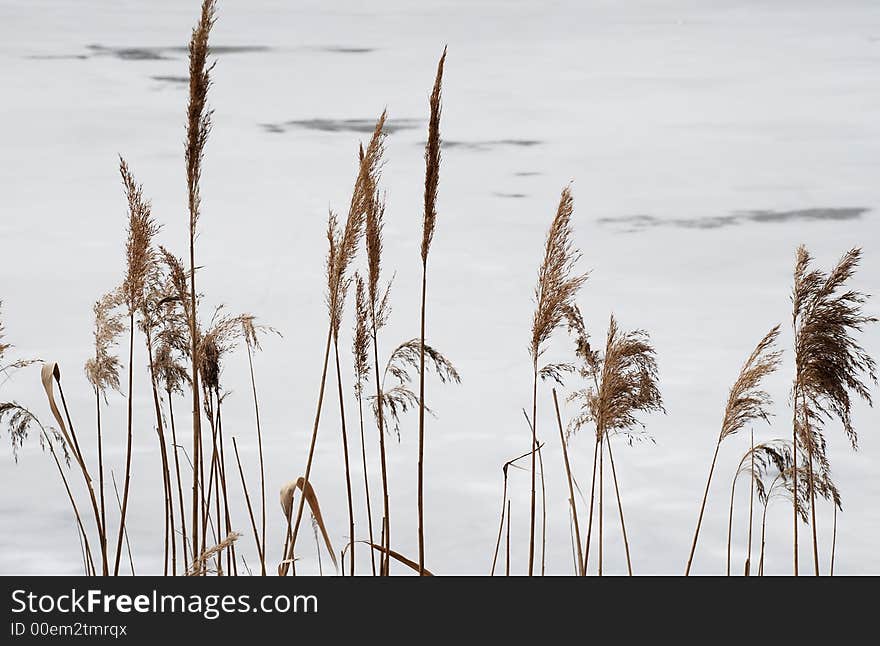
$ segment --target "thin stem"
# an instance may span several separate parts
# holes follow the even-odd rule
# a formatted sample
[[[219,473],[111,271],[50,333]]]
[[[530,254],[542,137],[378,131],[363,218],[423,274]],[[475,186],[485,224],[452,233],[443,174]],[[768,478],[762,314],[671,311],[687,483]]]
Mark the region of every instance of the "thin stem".
[[[257,391],[254,372],[251,345],[247,343],[247,351],[253,395],[257,435],[260,470],[261,510],[261,535],[260,542],[265,551],[266,538],[266,504],[265,481],[265,473],[261,427]],[[263,577],[267,575],[264,550],[261,555],[261,573]]]
[[[573,515],[575,513],[574,500],[570,498],[569,501],[570,505],[569,522],[570,538],[574,571],[575,576],[581,576],[581,561],[577,554],[576,548],[577,542],[574,534]]]
[[[58,386],[63,408],[69,429],[75,456],[80,467],[90,496],[90,500],[94,515],[99,536],[103,537],[101,541],[102,547],[106,544],[106,529],[102,524],[100,518],[100,514],[92,480],[80,449],[76,433],[69,412],[60,379],[56,377],[56,382]],[[107,557],[107,550],[102,548],[102,570],[105,577],[109,572]]]
[[[132,576],[135,576],[135,572],[133,564],[132,554],[127,529],[127,527],[123,527],[123,533],[130,565],[130,571]],[[121,513],[122,506],[120,502],[119,493],[114,474],[111,469],[111,478],[118,507]]]
[[[793,548],[794,570],[794,576],[798,576],[798,512],[797,508],[798,500],[798,478],[797,455],[798,451],[797,432],[797,416],[798,394],[798,387],[796,381],[794,395],[794,405],[792,437],[792,448],[793,464],[792,468],[793,480],[793,532]]]
[[[602,432],[599,441],[599,506],[598,504],[599,514],[598,522],[599,530],[598,553],[598,575],[603,576],[603,495],[603,486],[604,478],[603,474],[604,454],[604,432]]]
[[[120,563],[122,546],[128,502],[130,483],[132,448],[132,432],[133,372],[134,319],[133,310],[130,314],[129,326],[130,330],[127,406],[127,439],[125,476],[122,499],[114,571],[114,576],[118,575]]]
[[[759,561],[759,568],[758,575],[763,577],[764,573],[765,538],[766,536],[766,521],[767,509],[769,505],[769,500],[767,500],[764,505],[762,516],[761,546]]]
[[[324,396],[332,333],[332,324],[328,329],[317,407],[306,467],[304,475],[303,490],[307,488],[313,460]],[[288,558],[292,560],[305,503],[305,496],[301,496],[293,529],[291,533]],[[288,563],[282,563],[281,576],[287,575]]]
[[[248,489],[242,467],[238,450],[235,435],[232,439],[235,457],[239,472],[242,486],[244,493],[249,516],[251,523],[258,554],[262,563],[265,563],[264,547],[261,541],[254,516]],[[262,574],[265,576],[265,572]]]
[[[732,533],[732,528],[734,508],[734,496],[738,473],[737,473],[732,480],[729,514],[728,530],[727,553],[727,560],[726,575],[731,576],[731,555]]]
[[[385,443],[384,439],[385,431],[381,385],[379,375],[379,366],[377,344],[377,333],[375,303],[371,303],[372,313],[371,317],[372,325],[372,340],[375,369],[375,377],[377,404],[377,419],[379,434],[381,468],[383,495],[384,523],[383,527],[384,545],[380,575],[387,576],[390,568],[390,559],[389,555],[390,547],[390,502],[389,498]]]
[[[567,448],[567,443],[565,439],[563,429],[556,390],[554,388],[552,392],[563,455],[571,503],[572,512],[578,565],[576,574],[584,575],[583,566],[583,557],[577,511],[575,500],[573,481]]]
[[[508,480],[507,467],[506,463],[503,472],[503,489],[501,515],[497,540],[490,573],[490,576],[494,576],[495,569],[504,527],[505,511],[507,504],[507,484]]]
[[[533,362],[533,399],[532,422],[531,424],[532,430],[531,483],[530,506],[530,528],[528,570],[528,575],[533,576],[535,542],[536,506],[536,449],[537,445],[536,424],[537,394],[537,378],[538,372],[536,356]]]
[[[180,513],[180,519],[184,557],[184,564],[188,564],[191,562],[189,558],[187,534],[186,515],[184,505],[178,450],[177,440],[171,389],[165,389],[168,397],[169,420],[172,434],[172,442],[176,480],[178,493],[178,502]]]
[[[750,436],[751,438],[750,465],[750,474],[751,478],[750,485],[749,520],[748,545],[744,576],[750,576],[752,543],[753,525],[753,514],[754,498],[755,482],[754,459],[754,433],[752,429]]]
[[[594,445],[594,455],[591,482],[590,507],[588,523],[588,528],[584,552],[583,573],[585,576],[588,568],[591,541],[591,535],[593,523],[593,516],[595,497],[595,491],[596,477],[598,457],[599,441],[597,436]]]
[[[107,550],[106,529],[105,498],[104,475],[103,446],[101,414],[100,391],[96,385],[95,389],[96,399],[97,444],[99,479],[100,517],[100,525],[105,529],[99,533],[99,539],[101,543],[102,554],[106,554]],[[108,574],[105,570],[104,575]]]
[[[808,455],[807,464],[808,462],[808,485],[810,493],[811,521],[812,538],[814,558],[815,575],[819,577],[819,560],[818,551],[817,532],[816,513],[813,465],[812,437],[807,443]]]
[[[363,403],[359,385],[356,395],[358,402],[359,422],[362,456],[364,479],[365,494],[368,524],[368,531],[371,544],[374,544],[374,539],[372,522],[371,499],[369,487],[369,475],[367,463],[364,428],[363,415]],[[372,575],[376,577],[376,566],[374,552],[371,548],[370,553],[370,559],[372,571]],[[358,384],[361,384],[360,374],[358,377]]]
[[[190,226],[190,305],[189,316],[191,371],[193,446],[192,510],[192,522],[191,526],[193,551],[192,556],[194,560],[199,553],[204,552],[204,531],[202,535],[202,547],[199,549],[199,522],[205,523],[203,508],[200,504],[200,491],[204,492],[204,473],[201,456],[201,411],[199,377],[199,348],[196,301],[195,232],[194,220],[197,208],[194,202],[194,190],[198,189],[191,184],[189,188]]]
[[[87,573],[90,566],[92,572],[96,571],[90,548],[88,536],[84,528],[80,512],[61,464],[53,445],[51,439],[42,426],[40,424],[41,432],[49,448],[63,483],[74,513],[77,525],[83,542],[87,560],[86,567]],[[105,538],[101,532],[98,537],[106,543]],[[106,555],[106,544],[102,549],[102,553]],[[106,568],[103,574],[107,576]]]
[[[612,469],[612,473],[618,507],[627,562],[628,573],[630,577],[633,575],[631,564],[631,559],[622,506],[615,466],[613,457],[611,441],[609,436],[607,446]]]
[[[545,576],[546,556],[546,538],[547,522],[546,499],[546,492],[544,470],[543,460],[541,446],[537,451],[540,471],[542,508],[542,535],[541,558],[541,576]]]
[[[167,455],[162,415],[156,380],[153,357],[151,333],[146,329],[145,334],[149,365],[150,380],[154,404],[160,453],[163,481],[165,504],[165,540],[164,551],[165,566],[164,575],[168,575],[169,541],[171,554],[172,573],[176,576],[177,572],[176,537],[170,472]]]
[[[232,527],[227,490],[225,455],[221,412],[222,406],[222,401],[218,388],[216,389],[217,407],[217,427],[220,448],[218,470],[219,468],[220,482],[222,487],[224,511],[226,536],[232,532]],[[226,551],[227,557],[227,570],[233,575],[237,575],[237,564],[235,543],[232,543]]]
[[[419,394],[419,437],[417,501],[418,505],[418,533],[419,555],[419,576],[425,576],[424,567],[425,554],[424,537],[423,473],[425,413],[425,395],[424,391],[425,377],[425,329],[426,307],[426,268],[427,256],[423,255],[420,327],[420,371]]]
[[[505,575],[510,577],[511,553],[510,530],[511,525],[510,521],[511,515],[511,508],[510,501],[507,501],[507,514],[506,547],[506,558]]]
[[[721,438],[719,437],[713,456],[701,505],[693,540],[686,568],[685,576],[689,576],[691,568],[697,544],[700,529],[704,513],[712,477],[720,448]]]
[[[837,515],[838,509],[836,504],[833,504],[833,526],[832,543],[830,565],[830,576],[834,576],[834,566],[836,546],[837,522]]]
[[[348,446],[345,415],[345,409],[341,373],[338,346],[338,335],[334,332],[333,339],[339,402],[341,423],[345,472],[346,488],[349,516],[350,548],[350,575],[354,577],[355,569],[355,542],[356,544],[351,478]]]

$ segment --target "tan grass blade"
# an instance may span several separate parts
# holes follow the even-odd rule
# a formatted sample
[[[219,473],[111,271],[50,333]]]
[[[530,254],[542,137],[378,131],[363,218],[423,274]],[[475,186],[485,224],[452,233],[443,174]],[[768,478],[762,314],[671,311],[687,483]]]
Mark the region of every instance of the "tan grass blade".
[[[395,551],[373,543],[369,543],[372,548],[393,558],[418,573],[420,573],[420,565]],[[427,568],[422,567],[421,572],[421,576],[434,576]]]
[[[338,565],[333,547],[322,516],[318,500],[314,489],[310,483],[306,482],[303,477],[299,477],[296,481],[290,481],[281,488],[280,497],[284,517],[287,518],[291,515],[294,496],[296,489],[302,491],[304,499],[308,504],[312,514],[320,530],[326,547],[335,568],[338,570]]]

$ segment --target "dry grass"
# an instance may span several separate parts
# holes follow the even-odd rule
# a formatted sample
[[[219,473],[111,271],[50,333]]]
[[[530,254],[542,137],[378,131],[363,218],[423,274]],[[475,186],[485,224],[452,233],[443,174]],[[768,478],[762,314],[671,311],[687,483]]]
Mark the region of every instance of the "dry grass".
[[[426,170],[425,180],[423,233],[421,249],[422,265],[422,279],[420,321],[420,357],[419,402],[419,437],[417,495],[418,517],[419,574],[424,576],[425,546],[423,489],[424,485],[424,470],[423,466],[425,438],[425,351],[426,302],[427,280],[427,259],[433,237],[437,214],[436,206],[441,158],[440,118],[441,114],[441,95],[443,71],[446,55],[445,47],[439,62],[433,89],[430,99],[430,115],[428,135],[425,152]]]
[[[570,319],[578,291],[587,278],[587,274],[575,274],[575,267],[580,255],[573,243],[571,221],[573,210],[573,200],[570,189],[566,187],[562,192],[555,216],[546,237],[544,256],[539,271],[535,294],[536,308],[533,317],[531,332],[530,353],[533,365],[532,428],[530,527],[528,574],[532,576],[534,567],[535,519],[536,495],[537,409],[537,387],[540,370],[538,363],[553,332]]]
[[[852,397],[856,396],[871,404],[872,400],[868,382],[877,383],[876,363],[856,340],[856,335],[878,319],[864,314],[865,294],[847,288],[847,283],[853,278],[861,258],[861,249],[850,249],[828,273],[811,267],[812,257],[802,245],[797,251],[792,295],[795,362],[795,376],[792,392],[794,414],[793,427],[793,443],[806,448],[811,510],[811,519],[815,575],[819,576],[819,561],[815,514],[814,487],[814,463],[818,464],[821,473],[827,475],[830,468],[825,453],[824,425],[836,419],[841,425],[854,450],[858,447],[858,437],[851,417]],[[794,514],[794,573],[798,574],[797,510]],[[794,450],[794,470],[795,488],[797,488],[797,450]]]
[[[768,332],[757,345],[742,367],[730,391],[725,409],[720,431],[711,463],[685,573],[686,577],[690,573],[705,509],[707,498],[721,443],[726,438],[759,420],[769,423],[770,409],[772,405],[772,399],[769,393],[762,389],[762,381],[779,367],[782,353],[775,348],[781,328],[777,325]]]
[[[231,315],[221,306],[200,317],[204,296],[197,291],[196,241],[202,216],[201,171],[213,120],[208,98],[212,82],[209,39],[216,17],[215,0],[204,0],[189,45],[189,84],[184,151],[189,252],[183,259],[154,242],[160,232],[142,188],[124,159],[118,163],[128,208],[123,274],[116,287],[94,302],[93,348],[83,370],[95,397],[95,436],[78,433],[65,396],[59,364],[16,358],[0,319],[0,388],[15,373],[37,362],[54,426],[44,425],[26,404],[0,401],[0,428],[8,431],[15,461],[32,433],[52,457],[73,512],[85,574],[119,574],[124,541],[132,575],[139,541],[128,541],[134,430],[133,399],[148,395],[135,390],[135,332],[144,340],[155,420],[136,420],[155,427],[163,486],[164,574],[238,575],[237,550],[247,550],[234,526],[245,516],[228,489],[222,412],[234,386],[229,358],[243,346],[247,353],[259,465],[259,505],[252,494],[234,431],[233,453],[262,576],[268,573],[268,537],[276,526],[267,516],[263,429],[254,360],[264,334],[276,332],[248,314]],[[326,233],[328,249],[322,287],[327,307],[327,335],[313,425],[303,473],[280,489],[285,544],[276,568],[279,575],[297,572],[296,541],[306,503],[318,547],[318,570],[322,575],[324,548],[338,573],[356,574],[356,545],[368,545],[372,575],[389,575],[392,560],[416,574],[428,575],[424,463],[430,454],[426,440],[426,378],[432,373],[443,383],[460,383],[458,369],[427,340],[427,264],[436,231],[442,143],[440,128],[446,49],[438,61],[429,99],[420,256],[422,274],[419,333],[386,354],[379,347],[392,310],[383,239],[387,196],[380,186],[385,154],[386,113],[380,115],[368,143],[357,150],[357,172],[344,222],[330,211]],[[644,416],[664,411],[655,346],[645,330],[624,331],[611,315],[603,348],[594,349],[577,299],[588,275],[579,271],[580,255],[573,236],[573,200],[569,187],[564,188],[547,235],[534,292],[535,305],[528,344],[533,373],[532,411],[523,410],[531,436],[530,450],[503,465],[502,505],[491,570],[494,576],[505,537],[505,573],[511,573],[513,487],[526,485],[509,480],[509,468],[530,472],[528,574],[535,574],[537,477],[540,472],[542,507],[541,575],[553,526],[554,490],[543,482],[564,467],[567,484],[566,512],[576,575],[588,574],[595,504],[598,497],[598,574],[604,574],[604,460],[608,454],[629,574],[633,569],[612,440],[617,436],[631,442],[649,437]],[[731,569],[735,487],[745,476],[750,484],[746,575],[751,574],[755,502],[761,514],[761,546],[757,574],[764,574],[767,517],[771,501],[782,497],[793,504],[796,574],[798,522],[811,523],[816,574],[819,570],[817,498],[830,503],[835,517],[829,551],[833,574],[841,496],[831,477],[824,433],[831,424],[840,425],[854,450],[859,443],[852,409],[859,399],[871,405],[877,378],[876,363],[861,344],[861,334],[878,319],[866,314],[867,295],[850,288],[861,259],[861,250],[852,248],[827,272],[815,268],[804,247],[797,249],[793,294],[794,369],[792,441],[755,439],[756,427],[771,426],[775,403],[764,382],[780,367],[779,326],[770,329],[747,358],[729,392],[686,568],[690,572],[721,443],[748,430],[752,440],[733,472],[728,519],[728,574]],[[332,346],[334,355],[348,512],[340,569],[332,539],[337,528],[328,528],[311,481]],[[395,536],[417,536],[418,560],[392,549],[391,486],[387,440],[414,430],[406,414],[418,409],[417,520],[394,518]],[[125,466],[118,511],[115,554],[108,545],[108,524],[117,512],[105,508],[105,470],[113,466],[104,451],[104,411],[114,407],[113,391],[124,392],[127,406]],[[355,497],[350,463],[344,374],[346,321],[350,322],[368,540],[355,534]],[[589,425],[594,444],[586,539],[582,540],[575,472],[578,466],[568,453],[574,433]],[[562,452],[557,456],[539,438],[538,381],[553,381],[552,398]],[[175,410],[182,399],[193,408],[191,453],[178,443]],[[562,360],[546,361],[553,340],[564,327],[575,346]],[[382,478],[382,514],[374,537],[370,476]],[[375,419],[378,442],[367,449],[363,409],[365,399]],[[579,408],[566,426],[556,389]],[[117,356],[121,335],[128,331],[128,361]],[[187,466],[193,475],[190,506],[183,494]],[[353,317],[346,316],[350,288],[355,287]],[[379,451],[379,466],[367,460],[369,450]],[[159,507],[137,510],[152,519]],[[529,470],[518,463],[530,457]]]

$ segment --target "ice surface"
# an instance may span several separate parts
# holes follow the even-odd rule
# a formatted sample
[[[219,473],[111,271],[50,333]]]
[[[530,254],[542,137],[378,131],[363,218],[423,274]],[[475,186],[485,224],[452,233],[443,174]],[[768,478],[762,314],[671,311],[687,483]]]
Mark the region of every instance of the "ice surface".
[[[647,328],[656,342],[668,415],[645,419],[656,444],[617,445],[615,454],[636,573],[682,573],[728,387],[754,344],[776,322],[788,325],[790,276],[796,244],[806,243],[825,267],[853,244],[866,248],[857,287],[880,294],[877,209],[880,205],[880,6],[875,2],[646,1],[642,2],[297,2],[225,0],[212,39],[217,62],[211,100],[216,120],[205,162],[198,256],[206,308],[225,302],[232,311],[251,311],[283,332],[256,360],[267,449],[271,560],[280,555],[284,526],[275,491],[303,471],[317,392],[325,317],[322,286],[327,208],[345,210],[354,177],[358,141],[386,105],[393,125],[387,148],[386,274],[396,272],[391,323],[383,335],[383,351],[417,334],[424,129],[436,60],[447,43],[439,217],[429,265],[428,339],[455,362],[464,380],[459,387],[428,383],[428,398],[439,417],[427,419],[426,495],[427,566],[437,573],[488,573],[497,528],[503,462],[529,449],[529,434],[520,409],[530,405],[531,379],[527,347],[533,288],[544,236],[562,187],[573,182],[576,237],[592,275],[579,300],[595,339],[602,339],[612,310],[623,326]],[[122,277],[125,205],[117,171],[117,153],[126,157],[164,225],[161,242],[182,255],[187,227],[183,151],[187,63],[184,48],[197,13],[197,1],[110,2],[0,1],[0,239],[3,243],[2,296],[8,337],[24,355],[59,361],[73,416],[83,437],[91,437],[94,400],[81,369],[90,352],[92,301]],[[33,440],[15,465],[4,437],[0,467],[0,572],[78,572],[79,548],[67,502],[50,460]],[[878,413],[860,404],[854,412],[862,449],[853,454],[838,427],[828,430],[831,463],[844,497],[835,567],[839,573],[880,572],[880,505]],[[129,524],[139,573],[161,569],[161,492],[155,436],[141,348],[137,348],[135,455]],[[547,443],[548,573],[571,572],[566,483],[548,389],[539,401],[538,433]],[[327,399],[312,479],[338,550],[346,540],[347,514],[335,396]],[[395,549],[416,556],[416,416],[389,445]],[[748,441],[744,434],[724,444],[695,563],[699,573],[723,573],[730,477]],[[225,366],[225,432],[237,436],[252,489],[257,481],[256,446],[245,361],[239,355]],[[791,571],[790,509],[780,503],[769,512],[767,572]],[[514,571],[524,571],[527,546],[528,473],[512,469]],[[791,355],[770,385],[778,404],[772,426],[756,428],[756,438],[790,437]],[[124,397],[114,395],[104,417],[109,459],[120,478],[125,417]],[[3,399],[14,397],[50,418],[35,370],[2,384]],[[626,572],[616,513],[606,508],[606,571]],[[570,447],[580,488],[588,493],[592,437],[584,433]],[[744,490],[736,514],[734,570],[741,571],[747,537]],[[234,523],[244,531],[241,548],[253,569],[256,559],[236,479]],[[825,503],[818,510],[823,567],[826,571],[832,511]],[[311,536],[300,546],[301,571],[318,570]],[[863,340],[876,357],[880,350],[876,327]],[[369,427],[370,464],[377,466],[375,428]],[[356,538],[366,537],[366,518],[359,514]],[[804,539],[801,566],[808,572],[811,557]],[[177,401],[177,419],[186,419],[187,402]],[[358,546],[359,569],[366,571],[366,550]]]

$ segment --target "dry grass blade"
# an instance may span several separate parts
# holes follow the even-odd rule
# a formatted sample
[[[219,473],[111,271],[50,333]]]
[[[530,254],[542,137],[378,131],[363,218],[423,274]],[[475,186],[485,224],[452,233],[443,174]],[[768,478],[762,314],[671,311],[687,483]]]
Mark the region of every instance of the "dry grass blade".
[[[41,380],[49,402],[50,409],[58,424],[66,446],[73,450],[74,455],[82,468],[85,468],[77,451],[56,402],[54,391],[54,381],[60,381],[60,370],[57,364],[53,362],[43,363],[41,371]]]
[[[282,487],[280,493],[281,506],[285,519],[291,516],[294,497],[297,489],[302,491],[302,499],[308,503],[311,513],[320,529],[326,547],[334,566],[338,569],[337,561],[330,537],[325,526],[316,494],[311,484],[301,477],[294,481],[289,482]],[[293,547],[291,544],[290,550],[291,554]],[[291,558],[288,554],[287,558]]]
[[[417,573],[423,576],[434,576],[428,569],[422,567],[421,570],[419,564],[395,551],[373,543],[369,543],[372,549],[379,551],[381,553],[386,554],[397,561],[405,565]]]

